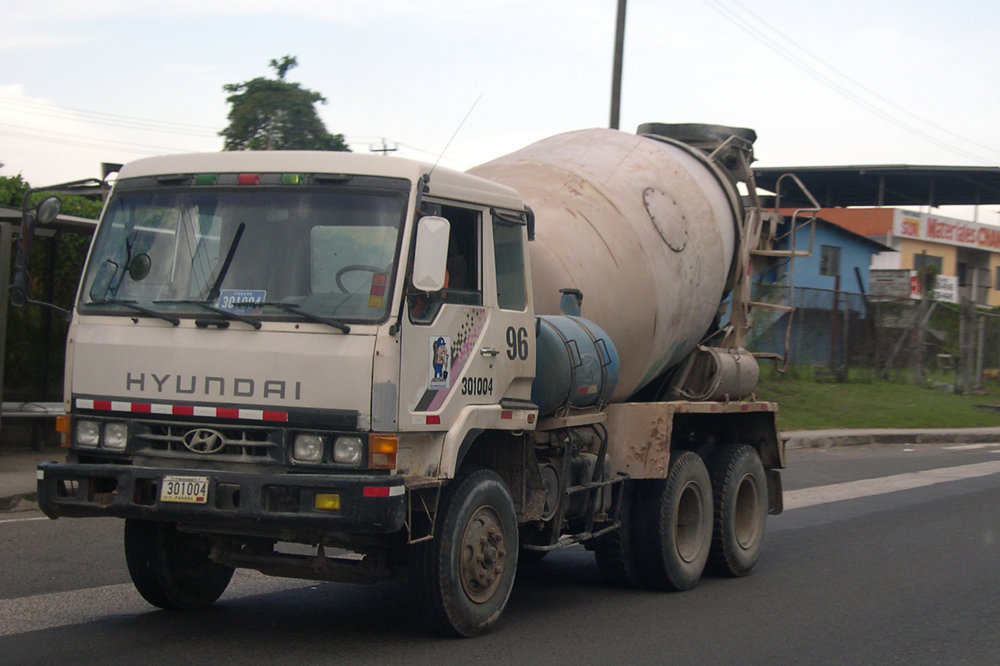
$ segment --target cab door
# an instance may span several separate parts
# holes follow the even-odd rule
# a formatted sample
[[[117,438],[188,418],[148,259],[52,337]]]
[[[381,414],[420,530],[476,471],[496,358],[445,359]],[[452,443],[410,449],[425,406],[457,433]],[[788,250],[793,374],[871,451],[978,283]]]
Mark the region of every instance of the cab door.
[[[488,209],[425,201],[421,213],[441,216],[449,220],[450,230],[446,287],[438,294],[408,296],[401,334],[401,353],[399,423],[401,430],[442,430],[454,423],[465,408],[476,405],[496,406],[511,393],[526,401],[530,395],[530,380],[534,367],[534,337],[528,312],[522,249],[521,283],[523,307],[515,316],[498,306],[493,216]]]

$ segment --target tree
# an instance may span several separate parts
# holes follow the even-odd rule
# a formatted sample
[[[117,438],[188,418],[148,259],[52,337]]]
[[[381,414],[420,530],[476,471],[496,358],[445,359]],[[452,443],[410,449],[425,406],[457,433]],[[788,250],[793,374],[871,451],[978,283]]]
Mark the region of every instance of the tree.
[[[14,176],[0,176],[0,204],[19,207],[24,194],[29,188],[29,186],[20,175]]]
[[[9,400],[58,400],[62,393],[62,375],[68,322],[64,317],[54,316],[51,309],[30,306],[22,308],[9,308],[7,315],[7,335],[4,364],[4,396]],[[68,310],[72,307],[91,234],[64,230],[51,235],[37,235],[28,264],[30,278],[29,295]],[[88,197],[59,194],[63,203],[61,214],[81,217],[98,218],[102,202]],[[10,177],[0,177],[0,204],[19,208],[31,185],[18,175]],[[30,195],[29,205],[34,205],[50,193],[39,191]],[[4,289],[10,283],[12,275],[2,276]]]
[[[244,82],[223,85],[223,90],[231,94],[226,99],[231,105],[228,127],[219,133],[225,139],[224,150],[316,150],[349,151],[342,134],[330,134],[314,109],[314,103],[326,103],[326,99],[319,93],[285,80],[286,73],[297,65],[296,57],[287,55],[278,60],[271,59],[269,65],[277,74],[276,80],[260,77]]]

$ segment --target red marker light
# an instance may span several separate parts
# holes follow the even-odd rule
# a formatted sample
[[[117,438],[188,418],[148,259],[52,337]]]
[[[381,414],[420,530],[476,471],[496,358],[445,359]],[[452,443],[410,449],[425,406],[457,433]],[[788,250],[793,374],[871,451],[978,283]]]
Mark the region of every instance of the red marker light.
[[[237,178],[237,185],[258,185],[262,175],[258,173],[240,173]]]

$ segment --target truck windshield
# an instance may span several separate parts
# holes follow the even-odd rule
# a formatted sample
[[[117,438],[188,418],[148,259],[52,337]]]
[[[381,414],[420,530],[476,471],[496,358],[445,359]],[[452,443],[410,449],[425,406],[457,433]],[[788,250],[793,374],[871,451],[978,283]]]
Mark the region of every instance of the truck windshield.
[[[211,318],[231,314],[241,321],[271,319],[366,323],[382,322],[387,315],[406,203],[406,190],[393,181],[385,189],[342,186],[321,188],[165,187],[146,181],[145,187],[130,187],[127,180],[116,188],[94,240],[79,303],[80,312],[134,316],[140,307],[173,317]]]

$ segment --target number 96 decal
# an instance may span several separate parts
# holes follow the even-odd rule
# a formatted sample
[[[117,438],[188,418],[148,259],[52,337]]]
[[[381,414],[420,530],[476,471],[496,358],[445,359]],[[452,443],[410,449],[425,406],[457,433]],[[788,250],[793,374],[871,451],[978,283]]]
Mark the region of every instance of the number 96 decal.
[[[493,378],[479,377],[467,377],[461,379],[461,395],[491,395],[493,392]]]

